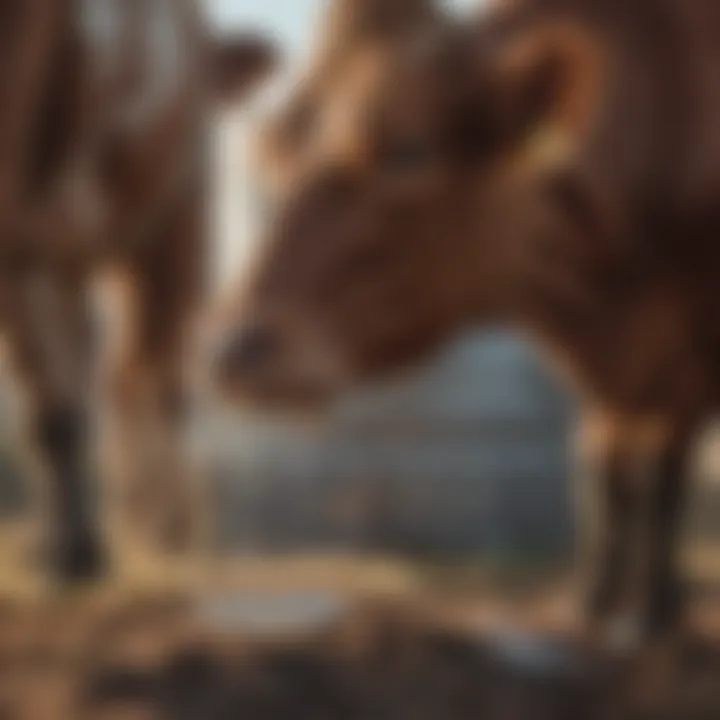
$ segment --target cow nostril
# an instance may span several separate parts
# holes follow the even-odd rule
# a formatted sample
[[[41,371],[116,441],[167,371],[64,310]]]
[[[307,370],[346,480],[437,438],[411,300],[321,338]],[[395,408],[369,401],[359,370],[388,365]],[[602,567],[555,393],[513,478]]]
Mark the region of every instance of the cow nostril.
[[[253,325],[235,332],[222,344],[218,354],[217,363],[221,373],[225,375],[231,375],[258,371],[273,361],[279,350],[280,344],[278,336],[270,327],[263,325]]]

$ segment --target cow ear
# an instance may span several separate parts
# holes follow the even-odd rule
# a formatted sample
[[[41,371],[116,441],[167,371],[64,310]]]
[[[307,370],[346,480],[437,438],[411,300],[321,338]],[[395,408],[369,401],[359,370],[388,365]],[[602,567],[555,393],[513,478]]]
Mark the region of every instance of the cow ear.
[[[602,59],[597,42],[580,28],[560,23],[525,31],[503,44],[495,64],[498,98],[505,133],[522,168],[534,173],[551,172],[569,163],[580,151],[589,134],[598,115],[602,92]]]
[[[263,38],[256,36],[237,36],[215,40],[213,48],[211,74],[216,101],[225,104],[236,102],[243,98],[276,68],[278,61],[278,55],[274,46]]]

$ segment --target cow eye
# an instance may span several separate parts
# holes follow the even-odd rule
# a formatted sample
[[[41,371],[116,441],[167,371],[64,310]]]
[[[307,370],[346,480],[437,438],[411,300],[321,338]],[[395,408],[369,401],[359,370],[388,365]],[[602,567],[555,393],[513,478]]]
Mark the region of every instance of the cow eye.
[[[383,162],[385,166],[394,172],[415,172],[424,169],[431,161],[433,156],[432,149],[425,139],[419,138],[401,138],[390,143],[383,149]]]

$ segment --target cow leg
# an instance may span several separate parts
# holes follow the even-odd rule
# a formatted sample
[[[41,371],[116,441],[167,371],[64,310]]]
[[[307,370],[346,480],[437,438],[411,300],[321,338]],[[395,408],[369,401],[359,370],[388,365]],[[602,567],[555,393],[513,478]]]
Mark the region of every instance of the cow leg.
[[[632,479],[628,477],[628,471],[619,458],[609,458],[604,477],[597,479],[600,484],[597,510],[601,526],[597,543],[594,570],[588,600],[588,610],[592,619],[600,621],[606,620],[619,610],[623,602],[626,582],[630,569],[630,554],[628,548],[632,542],[634,526],[640,500],[632,487]]]
[[[591,509],[598,520],[594,546],[594,573],[588,600],[588,613],[592,621],[603,623],[629,610],[639,621],[633,629],[637,639],[648,640],[673,628],[680,616],[682,595],[677,565],[678,536],[686,485],[685,471],[692,433],[661,425],[654,419],[604,418],[598,425],[592,444],[600,470],[598,480],[600,492]]]
[[[674,438],[659,454],[654,468],[647,521],[647,544],[646,589],[642,622],[645,636],[651,639],[665,634],[675,628],[681,616],[684,602],[683,584],[679,567],[679,542],[680,526],[689,484],[687,469],[690,442],[688,436],[683,435],[681,439]]]
[[[188,460],[186,432],[188,404],[186,394],[186,365],[192,320],[201,298],[204,252],[203,215],[200,200],[190,197],[172,216],[165,227],[120,268],[124,333],[117,338],[111,360],[112,399],[106,444],[107,472],[111,475],[116,523],[120,543],[126,546],[128,539],[140,541],[141,550],[155,550],[163,553],[188,550],[197,538],[199,514],[193,475]]]
[[[92,395],[91,383],[92,344],[84,273],[57,269],[35,268],[9,280],[10,311],[7,322],[12,358],[18,378],[26,391],[30,435],[39,457],[41,469],[47,478],[46,492],[47,551],[53,572],[60,582],[69,583],[95,578],[103,571],[103,552],[90,479],[89,435],[91,428],[89,401]]]
[[[632,568],[632,553],[629,549],[634,545],[638,518],[642,511],[643,499],[634,458],[622,444],[618,435],[619,428],[603,419],[600,432],[595,434],[590,458],[593,475],[590,479],[592,491],[591,502],[583,519],[589,528],[588,539],[589,583],[586,601],[586,612],[592,623],[603,624],[620,611],[626,598],[627,584]]]

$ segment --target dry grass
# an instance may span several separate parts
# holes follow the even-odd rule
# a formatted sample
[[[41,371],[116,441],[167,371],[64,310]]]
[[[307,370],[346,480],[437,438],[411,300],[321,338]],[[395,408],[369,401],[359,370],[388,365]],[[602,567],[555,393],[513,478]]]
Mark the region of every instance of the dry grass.
[[[539,576],[517,568],[505,580],[502,596],[489,592],[489,572],[460,563],[410,564],[383,558],[303,557],[263,560],[252,557],[170,564],[136,558],[111,582],[70,595],[49,594],[36,576],[21,565],[29,538],[22,527],[3,532],[0,557],[0,720],[100,720],[113,719],[226,720],[345,719],[370,720],[585,720],[713,720],[720,717],[720,606],[715,592],[699,593],[691,629],[671,644],[639,657],[612,657],[581,641],[574,628],[568,584],[560,588],[555,571]],[[283,633],[266,625],[261,633],[243,614],[247,599],[266,609],[280,598],[302,598],[313,592],[335,600],[332,613],[289,627],[285,616]],[[497,630],[506,625],[551,637],[553,642],[506,653],[521,636],[498,640]],[[711,551],[695,554],[696,568],[708,581],[720,564]],[[207,612],[219,598],[231,617]]]

